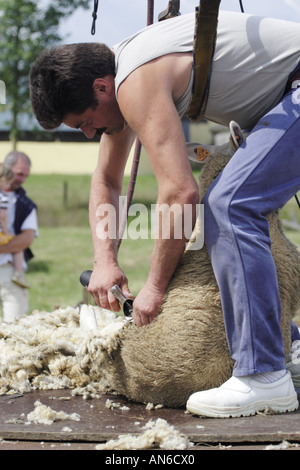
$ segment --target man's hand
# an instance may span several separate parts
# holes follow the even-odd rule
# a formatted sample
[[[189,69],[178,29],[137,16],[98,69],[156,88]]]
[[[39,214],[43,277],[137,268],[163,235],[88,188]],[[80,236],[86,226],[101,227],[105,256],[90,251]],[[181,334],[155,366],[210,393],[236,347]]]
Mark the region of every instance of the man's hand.
[[[120,309],[119,303],[110,290],[114,285],[118,285],[120,287],[124,294],[133,299],[133,297],[129,290],[128,285],[128,281],[125,275],[118,265],[114,265],[108,266],[104,269],[100,268],[94,268],[93,272],[89,281],[88,290],[93,296],[97,305],[103,308],[118,312]]]
[[[134,309],[133,314],[133,318],[136,325],[140,327],[148,324],[152,322],[158,314],[161,308],[163,302],[164,296],[164,292],[158,289],[154,286],[146,283],[140,291],[134,301],[133,306]]]

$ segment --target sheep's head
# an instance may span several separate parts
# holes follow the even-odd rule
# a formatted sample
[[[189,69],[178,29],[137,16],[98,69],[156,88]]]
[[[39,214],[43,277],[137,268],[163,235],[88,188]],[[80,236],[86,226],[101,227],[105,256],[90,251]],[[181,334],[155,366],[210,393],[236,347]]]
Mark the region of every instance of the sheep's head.
[[[220,173],[234,154],[244,141],[246,136],[242,131],[239,125],[234,121],[230,121],[229,128],[230,133],[228,142],[221,145],[206,145],[195,143],[188,143],[187,146],[188,155],[190,160],[198,163],[202,169],[202,173],[200,177],[200,200],[201,200],[212,182]]]

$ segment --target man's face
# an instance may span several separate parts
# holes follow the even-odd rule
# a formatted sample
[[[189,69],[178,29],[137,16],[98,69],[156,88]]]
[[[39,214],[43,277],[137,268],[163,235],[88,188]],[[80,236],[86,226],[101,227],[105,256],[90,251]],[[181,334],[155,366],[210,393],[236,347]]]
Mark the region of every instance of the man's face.
[[[95,109],[89,108],[81,114],[68,114],[63,121],[63,123],[72,128],[79,129],[90,139],[97,135],[101,136],[104,133],[111,135],[122,131],[124,126],[124,120],[120,113],[110,109],[105,109],[105,107],[98,104]]]
[[[97,106],[93,108],[89,107],[82,114],[75,114],[71,113],[65,116],[63,123],[69,127],[79,129],[90,139],[97,135],[101,136],[104,133],[110,135],[123,131],[124,125],[124,119],[121,113],[117,102],[115,98],[114,90],[113,79],[108,80],[104,79],[96,79],[94,86],[94,91],[97,102]]]
[[[11,168],[14,174],[14,178],[10,184],[9,190],[13,191],[17,190],[26,180],[30,173],[30,165],[25,161],[22,160],[24,159],[19,158],[12,168]]]

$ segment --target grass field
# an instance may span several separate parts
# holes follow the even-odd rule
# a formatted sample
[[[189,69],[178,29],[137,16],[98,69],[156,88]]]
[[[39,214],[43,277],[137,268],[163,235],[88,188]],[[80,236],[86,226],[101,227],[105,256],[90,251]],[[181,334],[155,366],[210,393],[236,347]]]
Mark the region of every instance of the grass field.
[[[88,202],[90,182],[90,177],[85,175],[31,175],[25,186],[29,196],[35,200],[38,206],[39,229],[40,235],[35,241],[32,247],[35,257],[30,261],[27,278],[31,286],[29,295],[31,311],[36,309],[50,311],[59,306],[63,307],[76,305],[83,297],[83,289],[79,282],[80,273],[86,269],[92,269],[93,253],[92,244],[88,220]],[[153,240],[136,239],[138,240],[124,239],[121,245],[119,256],[121,266],[124,270],[129,280],[129,285],[134,295],[138,292],[146,278],[153,244]],[[137,181],[133,202],[144,204],[148,207],[156,201],[157,188],[155,178],[151,175],[140,175]],[[300,210],[293,198],[282,211],[282,218],[292,220],[296,219],[300,224]],[[300,231],[287,231],[289,237],[300,249]]]

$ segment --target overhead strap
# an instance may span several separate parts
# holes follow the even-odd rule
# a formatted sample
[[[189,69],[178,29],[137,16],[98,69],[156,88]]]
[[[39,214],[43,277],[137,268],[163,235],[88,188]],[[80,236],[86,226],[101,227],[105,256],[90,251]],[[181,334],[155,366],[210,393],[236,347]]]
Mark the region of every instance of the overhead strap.
[[[98,4],[98,0],[94,0],[94,7],[92,15],[93,18],[91,30],[91,34],[94,35],[96,31],[96,24],[97,16]]]
[[[168,7],[160,13],[159,13],[158,17],[158,21],[160,21],[174,17],[180,15],[180,10],[179,12],[180,6],[180,0],[170,0],[168,4]]]
[[[199,7],[196,8],[194,43],[194,79],[192,95],[187,111],[185,115],[192,120],[197,121],[203,118],[207,102],[208,96],[212,61],[215,47],[217,32],[218,16],[220,0],[201,0]]]

